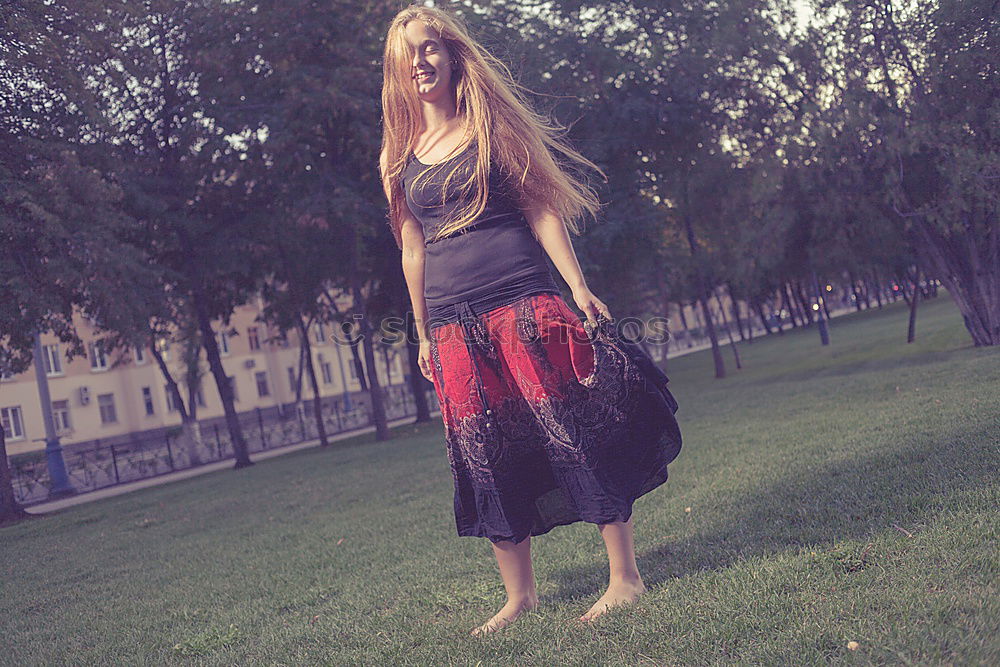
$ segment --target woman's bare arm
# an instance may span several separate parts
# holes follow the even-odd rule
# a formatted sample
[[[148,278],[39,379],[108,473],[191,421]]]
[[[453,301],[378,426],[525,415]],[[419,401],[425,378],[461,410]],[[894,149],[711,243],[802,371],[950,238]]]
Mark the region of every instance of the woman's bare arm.
[[[424,296],[424,238],[422,226],[409,210],[404,200],[404,215],[401,230],[401,238],[402,252],[401,261],[414,315],[416,328],[421,341],[429,340],[429,332],[427,328],[427,308]],[[380,171],[384,175],[387,161],[384,151],[380,156]],[[390,192],[388,181],[383,177],[383,187],[388,201]]]
[[[587,285],[571,242],[567,228],[557,214],[547,206],[548,205],[540,204],[524,210],[524,214],[535,236],[573,292],[587,289]]]
[[[598,315],[602,315],[611,320],[611,315],[607,305],[591,292],[584,277],[570,239],[568,230],[558,214],[547,205],[542,204],[529,207],[523,212],[536,238],[571,289],[575,303],[586,315],[588,321],[592,324],[596,323]]]
[[[401,235],[403,248],[402,257],[402,267],[407,284],[414,315],[416,328],[421,341],[429,340],[429,331],[427,327],[428,312],[424,295],[424,238],[422,228],[419,222],[411,216],[405,216],[401,230]]]

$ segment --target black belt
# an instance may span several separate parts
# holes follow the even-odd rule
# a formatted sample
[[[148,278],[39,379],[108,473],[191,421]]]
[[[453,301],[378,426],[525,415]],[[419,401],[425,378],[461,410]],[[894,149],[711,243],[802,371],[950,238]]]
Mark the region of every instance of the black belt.
[[[511,282],[501,285],[486,295],[456,303],[429,306],[427,327],[430,329],[461,320],[458,308],[458,303],[465,303],[474,314],[481,314],[502,306],[508,305],[526,296],[548,293],[555,294],[561,294],[550,273],[546,270],[545,272],[530,274]]]

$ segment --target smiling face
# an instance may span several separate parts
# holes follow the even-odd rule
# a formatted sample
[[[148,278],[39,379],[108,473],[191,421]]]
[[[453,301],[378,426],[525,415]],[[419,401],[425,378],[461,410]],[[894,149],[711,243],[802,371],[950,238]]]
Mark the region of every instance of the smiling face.
[[[407,24],[404,32],[412,54],[410,75],[414,90],[421,100],[431,102],[448,93],[453,72],[451,56],[443,40],[423,21],[414,19]]]

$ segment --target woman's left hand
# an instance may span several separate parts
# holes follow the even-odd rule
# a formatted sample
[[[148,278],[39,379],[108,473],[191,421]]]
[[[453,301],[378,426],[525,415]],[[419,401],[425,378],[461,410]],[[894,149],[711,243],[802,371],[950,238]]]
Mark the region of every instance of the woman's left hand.
[[[586,314],[588,324],[592,327],[597,325],[597,315],[602,314],[610,321],[612,318],[607,306],[599,299],[587,288],[584,287],[573,291],[573,297],[578,307]]]

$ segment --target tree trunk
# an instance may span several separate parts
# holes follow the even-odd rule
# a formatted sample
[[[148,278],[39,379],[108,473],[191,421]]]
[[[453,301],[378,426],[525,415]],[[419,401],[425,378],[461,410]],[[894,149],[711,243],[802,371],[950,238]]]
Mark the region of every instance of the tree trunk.
[[[371,417],[376,430],[376,440],[380,441],[390,439],[391,433],[388,426],[383,394],[377,374],[373,340],[374,330],[365,311],[365,302],[356,276],[352,287],[353,295],[353,305],[360,318],[361,332],[360,341],[364,351],[372,413]]]
[[[295,395],[295,400],[296,406],[300,405],[303,401],[303,384],[302,380],[305,374],[306,354],[306,346],[300,346],[298,369],[296,376]]]
[[[714,295],[720,308],[720,314],[727,331],[727,335],[734,355],[736,367],[738,370],[742,368],[740,357],[728,320],[725,314],[725,310],[717,291],[713,290]]]
[[[882,291],[876,270],[872,270],[872,277],[869,284],[869,290],[874,293],[877,306],[880,309],[884,308],[883,307]]]
[[[390,349],[386,344],[382,349],[386,371],[386,387],[392,387],[391,376],[391,370]]]
[[[199,423],[197,419],[188,419],[182,422],[182,436],[186,444],[189,458],[190,466],[196,466],[202,463],[201,453],[204,449],[204,444]]]
[[[406,334],[405,338],[409,371],[409,387],[414,399],[416,411],[415,423],[426,422],[430,420],[430,411],[426,392],[426,388],[433,385],[422,374],[419,367],[419,342],[419,335],[416,328],[415,319],[412,311],[407,311],[406,318]]]
[[[807,325],[811,325],[814,319],[812,310],[809,306],[808,299],[799,280],[793,281],[792,289],[793,297],[797,299],[803,314],[803,320]]]
[[[781,315],[781,303],[779,303],[776,316],[776,325],[779,336],[784,334],[784,324]],[[774,300],[773,296],[768,302],[768,308],[771,313],[775,313]],[[778,295],[779,300],[783,300],[783,296]]]
[[[958,307],[975,346],[990,346],[1000,344],[1000,250],[998,250],[1000,230],[994,227],[992,231],[989,250],[984,253],[980,251],[971,235],[966,233],[966,248],[956,248],[946,240],[941,239],[923,224],[917,224],[917,229],[925,243],[917,245],[923,264],[930,267],[937,274]]]
[[[180,413],[183,438],[187,447],[190,465],[195,466],[202,464],[201,452],[202,442],[200,431],[200,426],[194,418],[190,416],[187,407],[188,403],[183,400],[178,384],[174,379],[161,353],[157,348],[155,337],[151,337],[149,346],[151,354],[167,385],[167,391],[170,395],[173,403]],[[191,405],[194,412],[194,405],[192,400]]]
[[[30,516],[17,501],[14,491],[12,478],[8,464],[8,460],[5,443],[5,431],[0,425],[0,525],[25,519]]]
[[[314,418],[316,422],[317,433],[321,447],[329,446],[329,442],[325,428],[325,422],[323,417],[322,400],[311,353],[311,341],[308,335],[308,328],[301,318],[296,317],[296,323],[302,342],[303,356],[306,370],[308,374],[314,395],[313,406]]]
[[[820,305],[822,309],[826,320],[828,323],[831,318],[826,296],[828,292],[824,288],[821,292]]]
[[[178,383],[173,379],[168,366],[156,346],[155,341],[150,344],[151,354],[167,384],[167,390],[171,397],[173,403],[179,412],[183,423],[188,419],[188,413],[185,402],[180,392]]]
[[[849,272],[849,277],[850,285],[856,311],[861,312],[861,298],[857,289],[856,280],[852,273]]]
[[[757,314],[763,328],[768,336],[772,333],[769,323],[763,311],[762,303],[758,300],[754,300],[750,303]]]
[[[744,341],[747,339],[743,329],[743,322],[739,310],[739,305],[731,286],[727,281],[726,286],[730,302],[731,311],[739,333],[741,340]]]
[[[678,301],[679,310],[679,314],[685,334],[685,338],[687,342],[687,347],[690,348],[693,346],[692,336],[690,331],[685,312],[685,305],[682,299]]]
[[[242,431],[238,416],[233,404],[233,394],[228,377],[222,364],[215,333],[201,303],[200,295],[193,293],[192,298],[202,336],[202,343],[205,349],[211,371],[213,375],[225,412],[225,419],[232,443],[236,469],[246,467],[255,464],[249,459],[248,447]]]
[[[717,335],[711,315],[707,299],[702,296],[699,301],[706,324],[706,328],[711,344],[713,360],[715,368],[715,377],[720,379],[726,377],[725,367],[718,341]]]
[[[919,285],[919,268],[918,268],[913,279],[913,289],[910,302],[907,339],[907,343],[912,343],[915,339],[915,332],[917,308],[920,298],[921,291]]]
[[[368,391],[369,386],[366,377],[365,368],[362,362],[359,347],[361,343],[361,337],[358,336],[350,342],[352,353],[352,359],[351,361],[354,365],[356,374],[359,380],[361,392]]]
[[[683,184],[683,218],[687,240],[689,245],[689,251],[695,266],[699,292],[699,296],[706,327],[711,342],[713,360],[715,367],[715,377],[720,379],[725,377],[725,367],[714,325],[709,308],[708,297],[711,292],[704,268],[701,264],[699,248],[694,232],[690,213],[689,190],[687,176],[685,173]]]
[[[782,304],[782,310],[787,310],[792,324],[792,328],[796,328],[799,326],[796,315],[795,305],[790,293],[787,282],[782,282],[781,288]]]

